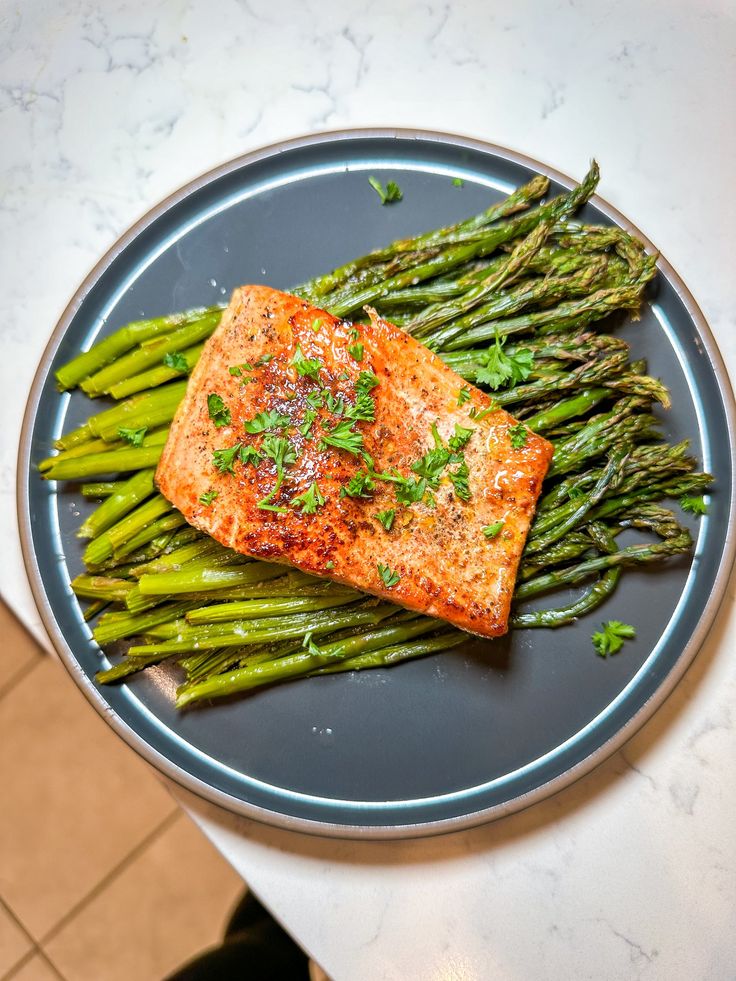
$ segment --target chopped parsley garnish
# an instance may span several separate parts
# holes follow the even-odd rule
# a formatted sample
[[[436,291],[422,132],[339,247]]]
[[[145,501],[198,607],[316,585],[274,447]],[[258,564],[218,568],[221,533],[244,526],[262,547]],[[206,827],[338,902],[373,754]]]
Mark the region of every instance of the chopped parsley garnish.
[[[353,475],[347,485],[342,487],[340,493],[341,498],[346,496],[353,497],[361,497],[365,498],[370,497],[375,489],[375,482],[372,475],[365,471],[360,470]]]
[[[529,430],[527,428],[523,423],[519,423],[509,428],[509,436],[511,444],[514,449],[522,448],[526,444]]]
[[[401,505],[408,506],[421,500],[424,496],[427,489],[427,480],[423,478],[399,478],[395,483],[395,491],[396,497]]]
[[[476,421],[480,421],[497,410],[497,405],[494,404],[482,410],[478,410],[473,406],[469,411],[470,418]]]
[[[592,639],[593,645],[597,653],[604,658],[616,653],[621,649],[625,640],[635,638],[637,632],[633,626],[616,620],[610,620],[602,623],[602,630],[593,634]]]
[[[210,393],[207,398],[208,411],[210,418],[215,424],[217,428],[231,425],[231,414],[229,409],[225,404],[221,396],[216,393]]]
[[[452,183],[454,187],[460,188],[464,186],[464,181],[457,177],[453,179]]]
[[[513,354],[506,353],[504,349],[505,341],[497,332],[494,343],[489,347],[485,366],[478,371],[476,377],[476,384],[485,385],[495,390],[508,383],[516,384],[528,378],[533,368],[534,360],[533,353],[527,349],[519,349]]]
[[[307,408],[305,411],[304,419],[302,423],[299,427],[299,431],[304,438],[310,438],[310,431],[317,417],[317,410],[312,408]]]
[[[148,427],[144,427],[137,429],[122,427],[118,428],[118,435],[124,440],[134,447],[141,447],[143,443],[143,440],[148,430]]]
[[[364,349],[364,345],[361,343],[356,343],[348,346],[348,351],[353,359],[360,363],[363,359]]]
[[[239,458],[244,465],[250,464],[256,467],[263,459],[263,457],[259,451],[252,445],[241,446],[239,454]]]
[[[470,390],[466,385],[458,391],[457,404],[459,408],[472,398]]]
[[[173,353],[169,352],[163,357],[163,365],[180,373],[188,373],[189,367],[186,357],[180,352]]]
[[[451,450],[456,453],[460,452],[467,444],[475,430],[471,428],[465,428],[455,423],[454,435],[449,439],[448,443]]]
[[[320,390],[309,392],[306,398],[307,403],[313,408],[321,408],[324,404],[324,393]]]
[[[231,375],[237,377],[241,377],[244,372],[249,372],[253,370],[253,365],[248,362],[245,362],[238,365],[229,366],[228,370]]]
[[[359,330],[354,326],[349,330],[350,339],[355,342],[359,340],[360,336]]]
[[[236,443],[234,446],[214,451],[213,460],[213,464],[220,473],[234,473],[234,463],[242,448],[242,443]]]
[[[284,476],[284,467],[296,462],[297,456],[295,449],[286,438],[270,433],[265,435],[261,445],[262,454],[272,460],[276,467],[277,477],[275,486],[265,498],[258,502],[259,509],[285,513],[288,508],[271,505],[270,501],[274,498],[280,489]]]
[[[483,527],[482,531],[487,540],[493,539],[498,535],[504,526],[504,520],[500,520]]]
[[[260,355],[256,362],[255,361],[256,366],[261,366],[269,363],[275,356],[269,353],[265,353]]]
[[[707,514],[707,505],[702,494],[699,496],[683,496],[679,502],[681,508],[685,511],[701,516]]]
[[[395,509],[389,509],[375,513],[375,517],[381,524],[388,533],[391,529],[395,519]]]
[[[325,565],[325,569],[330,570],[334,569],[334,561],[330,560]]]
[[[211,489],[199,496],[199,501],[202,505],[207,506],[211,505],[218,496],[218,491]]]
[[[356,390],[369,392],[379,384],[379,380],[375,374],[372,371],[363,369],[359,374],[355,384]]]
[[[311,486],[303,493],[293,498],[290,504],[295,507],[299,506],[304,514],[313,514],[326,503],[326,499],[320,491],[316,482],[312,482]]]
[[[394,181],[390,180],[387,183],[385,189],[381,183],[377,178],[370,176],[368,179],[369,183],[379,196],[383,205],[402,200],[403,195],[399,187]]]
[[[450,461],[451,453],[447,448],[440,446],[428,452],[411,466],[411,470],[426,480],[430,487],[436,489],[439,485],[440,479],[445,468]]]
[[[371,390],[379,384],[378,379],[371,371],[362,370],[355,383],[356,397],[355,404],[346,408],[345,417],[357,421],[375,421],[375,403],[373,398],[370,394]]]
[[[455,495],[462,500],[466,501],[470,499],[471,495],[468,482],[469,476],[469,470],[465,459],[463,458],[455,471],[449,471],[448,476],[453,485]]]
[[[345,410],[345,402],[341,394],[335,396],[327,389],[323,389],[322,394],[328,411],[335,415],[342,415]]]
[[[303,377],[310,377],[318,381],[320,371],[322,364],[317,358],[305,358],[299,344],[298,344],[293,358],[290,363],[296,370],[299,375]]]
[[[261,445],[261,451],[264,456],[272,460],[275,464],[278,470],[283,470],[284,466],[290,465],[296,462],[297,456],[296,450],[292,444],[285,438],[269,433],[264,438]]]
[[[377,568],[379,574],[386,588],[390,589],[399,583],[401,577],[399,574],[392,570],[386,565],[378,563]]]
[[[322,318],[314,318],[311,324],[311,329],[315,332],[319,331],[323,323]]]
[[[354,421],[350,419],[342,419],[336,423],[333,429],[328,432],[323,433],[320,445],[320,449],[330,446],[347,451],[354,455],[359,455],[363,449],[363,435],[353,429]]]
[[[251,434],[255,434],[270,430],[286,428],[291,425],[291,420],[289,416],[281,414],[276,410],[264,410],[258,414],[251,420],[247,421],[243,424],[245,431]]]

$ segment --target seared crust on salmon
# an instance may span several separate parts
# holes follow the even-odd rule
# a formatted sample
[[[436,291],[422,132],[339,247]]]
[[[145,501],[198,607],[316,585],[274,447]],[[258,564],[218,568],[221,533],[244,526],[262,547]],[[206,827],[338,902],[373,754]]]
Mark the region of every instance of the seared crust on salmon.
[[[494,637],[506,631],[517,569],[541,486],[552,455],[552,447],[493,404],[491,397],[466,383],[427,348],[396,327],[374,315],[367,326],[344,322],[296,297],[260,285],[237,288],[219,326],[206,345],[175,418],[155,476],[160,490],[183,514],[187,521],[224,545],[253,557],[288,564],[448,621],[475,634]]]

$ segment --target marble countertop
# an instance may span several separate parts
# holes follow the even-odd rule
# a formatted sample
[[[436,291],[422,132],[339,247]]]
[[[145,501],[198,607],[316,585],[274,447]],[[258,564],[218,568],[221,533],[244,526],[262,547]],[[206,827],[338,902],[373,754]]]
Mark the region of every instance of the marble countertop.
[[[14,514],[15,457],[22,413],[36,364],[54,324],[76,286],[122,231],[156,201],[203,170],[262,144],[311,131],[349,126],[402,126],[455,131],[521,150],[568,173],[580,174],[593,154],[603,165],[601,193],[659,245],[692,290],[714,331],[732,376],[736,377],[735,307],[736,198],[727,191],[736,154],[736,11],[722,0],[585,4],[576,0],[460,1],[272,0],[151,0],[26,2],[0,5],[0,394],[0,538],[5,543],[0,590],[28,627],[46,642],[23,574]],[[335,842],[279,831],[230,816],[176,790],[207,835],[335,981],[431,979],[726,979],[736,975],[736,837],[734,584],[702,651],[673,695],[626,747],[570,788],[532,809],[480,828],[436,839],[390,843]]]

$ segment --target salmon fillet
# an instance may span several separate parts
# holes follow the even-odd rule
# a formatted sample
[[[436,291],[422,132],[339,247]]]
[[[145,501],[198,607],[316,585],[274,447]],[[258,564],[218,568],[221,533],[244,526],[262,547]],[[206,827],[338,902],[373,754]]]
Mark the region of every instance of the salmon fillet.
[[[471,633],[492,637],[506,632],[517,568],[553,447],[495,406],[490,396],[468,385],[425,346],[373,313],[370,325],[352,325],[298,298],[263,286],[237,288],[219,326],[205,346],[176,415],[156,473],[157,486],[193,526],[240,553],[293,566],[448,621]]]

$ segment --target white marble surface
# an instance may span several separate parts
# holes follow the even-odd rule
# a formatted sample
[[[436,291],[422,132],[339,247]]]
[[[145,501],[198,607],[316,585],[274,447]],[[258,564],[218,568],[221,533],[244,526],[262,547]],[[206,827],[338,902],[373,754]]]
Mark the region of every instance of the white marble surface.
[[[317,129],[370,125],[399,125],[459,131],[518,149],[579,175],[594,153],[603,166],[602,193],[660,245],[697,297],[736,377],[736,340],[733,332],[736,199],[729,189],[736,152],[736,7],[727,0],[624,0],[608,3],[543,0],[508,3],[393,0],[221,0],[0,1],[0,405],[0,538],[4,545],[0,590],[31,629],[42,635],[22,571],[14,518],[15,453],[26,394],[47,337],[75,286],[114,239],[156,200],[201,171],[260,144]],[[477,830],[434,840],[390,844],[334,843],[275,831],[229,817],[181,795],[209,836],[299,939],[338,981],[393,979],[729,979],[736,976],[736,752],[733,590],[703,651],[668,703],[625,749],[575,786],[532,810]]]

